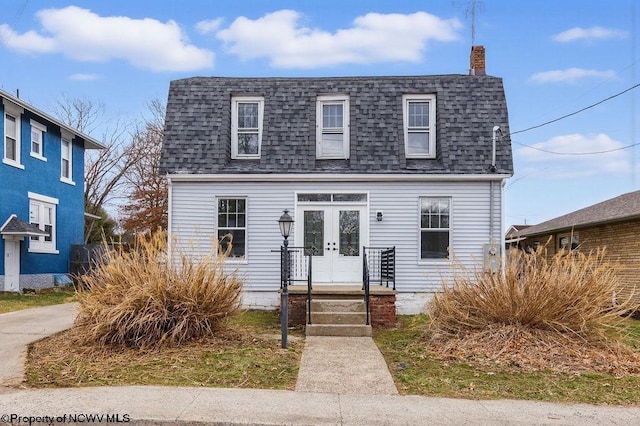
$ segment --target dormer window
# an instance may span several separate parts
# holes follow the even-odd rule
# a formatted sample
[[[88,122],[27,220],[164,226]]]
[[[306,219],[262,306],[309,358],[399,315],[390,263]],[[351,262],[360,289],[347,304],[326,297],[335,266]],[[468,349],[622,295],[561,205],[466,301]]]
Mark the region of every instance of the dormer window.
[[[232,100],[232,159],[245,159],[260,158],[263,120],[264,100],[262,97],[234,97]]]
[[[317,119],[316,123],[317,129],[316,137],[317,145],[317,159],[349,159],[349,98],[345,95],[341,96],[319,96],[317,100]]]
[[[406,158],[435,158],[435,106],[436,100],[435,95],[404,95],[403,100],[404,136]]]

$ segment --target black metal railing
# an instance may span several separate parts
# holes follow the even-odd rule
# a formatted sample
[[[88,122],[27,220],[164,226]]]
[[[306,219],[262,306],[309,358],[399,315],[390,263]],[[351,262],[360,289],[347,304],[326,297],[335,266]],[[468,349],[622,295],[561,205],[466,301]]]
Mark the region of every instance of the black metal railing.
[[[312,256],[310,250],[306,250],[302,247],[287,247],[281,246],[280,250],[281,256],[281,281],[280,288],[283,290],[290,285],[297,283],[305,283],[310,287],[311,283],[312,269]]]
[[[378,283],[380,285],[385,284],[387,288],[391,284],[393,289],[395,290],[395,246],[391,247],[363,247],[363,260],[367,268],[370,282]],[[363,272],[365,269],[363,266]]]
[[[364,300],[365,304],[366,320],[365,325],[370,325],[370,311],[369,307],[370,291],[370,276],[369,265],[366,247],[363,247],[363,280]]]
[[[288,307],[284,306],[288,304],[288,287],[295,283],[306,283],[307,287],[307,318],[308,324],[311,324],[312,277],[312,252],[309,248],[281,246],[280,250],[281,256],[281,281],[280,286],[282,297],[281,304],[283,309],[282,314],[283,321],[288,314]],[[283,330],[283,336],[287,333]]]

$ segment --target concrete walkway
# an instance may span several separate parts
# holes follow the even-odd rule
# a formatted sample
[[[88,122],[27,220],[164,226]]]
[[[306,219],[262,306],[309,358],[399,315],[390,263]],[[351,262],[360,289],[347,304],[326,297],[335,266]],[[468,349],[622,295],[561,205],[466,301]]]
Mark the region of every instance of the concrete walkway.
[[[640,407],[617,407],[504,400],[492,401],[434,398],[398,395],[382,357],[370,338],[340,338],[316,337],[307,339],[296,391],[139,386],[48,389],[21,389],[7,386],[6,378],[22,378],[22,365],[14,360],[17,352],[19,360],[27,343],[70,326],[75,316],[75,305],[58,305],[0,315],[0,373],[5,387],[0,386],[0,423],[51,424],[70,423],[73,415],[78,423],[106,421],[143,425],[179,424],[276,425],[285,424],[304,425],[422,425],[426,424],[467,425],[623,425],[640,424]],[[381,373],[367,376],[367,369]]]
[[[313,392],[343,394],[376,395],[397,395],[398,392],[382,355],[371,337],[348,337],[306,336],[303,352],[295,390],[302,392]]]
[[[30,343],[68,328],[72,325],[76,314],[77,305],[73,303],[55,305],[12,312],[0,315],[0,386],[18,385],[22,382],[24,374],[24,358],[26,346]]]
[[[582,405],[569,405],[510,400],[486,401],[383,395],[355,395],[248,389],[149,387],[111,387],[0,391],[0,416],[48,416],[55,419],[66,416],[110,415],[112,420],[118,415],[121,422],[129,419],[131,424],[186,424],[263,425],[521,425],[636,425],[640,423],[640,407],[617,407]]]

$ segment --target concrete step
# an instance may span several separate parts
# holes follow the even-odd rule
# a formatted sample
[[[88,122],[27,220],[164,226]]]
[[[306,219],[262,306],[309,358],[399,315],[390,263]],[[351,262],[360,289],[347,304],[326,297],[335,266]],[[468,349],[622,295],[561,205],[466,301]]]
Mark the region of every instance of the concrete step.
[[[312,309],[311,318],[312,324],[341,324],[345,325],[349,324],[356,325],[361,325],[366,323],[366,312],[314,312]]]
[[[311,306],[312,315],[315,312],[366,312],[366,307],[364,301],[360,300],[327,299],[312,299]]]
[[[372,336],[372,330],[371,326],[363,325],[321,324],[315,324],[309,325],[306,326],[306,336],[330,336],[353,337],[368,337]]]

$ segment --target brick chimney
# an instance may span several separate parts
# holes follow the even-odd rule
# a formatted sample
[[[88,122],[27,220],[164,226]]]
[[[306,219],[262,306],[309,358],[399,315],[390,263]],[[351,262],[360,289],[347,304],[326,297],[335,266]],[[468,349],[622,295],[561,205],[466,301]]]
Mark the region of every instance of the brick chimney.
[[[470,66],[469,75],[481,76],[486,75],[485,62],[485,50],[484,46],[472,46],[471,50],[470,59]]]

